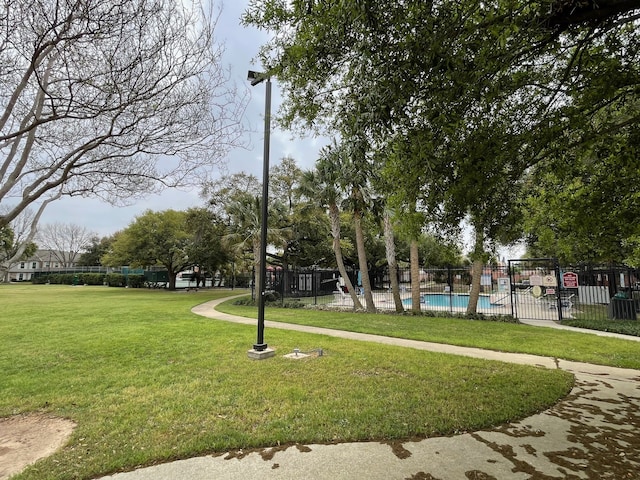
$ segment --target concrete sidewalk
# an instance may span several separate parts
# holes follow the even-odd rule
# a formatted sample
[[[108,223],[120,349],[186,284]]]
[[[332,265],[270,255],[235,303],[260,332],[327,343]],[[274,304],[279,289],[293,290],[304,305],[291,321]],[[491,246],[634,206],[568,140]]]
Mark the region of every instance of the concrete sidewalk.
[[[572,372],[577,380],[571,394],[549,410],[517,422],[485,430],[448,437],[431,438],[417,441],[345,443],[330,445],[302,445],[233,452],[178,461],[101,478],[116,480],[226,480],[264,478],[278,480],[311,478],[319,480],[356,479],[384,480],[397,479],[433,480],[474,479],[640,479],[640,371],[598,366],[529,355],[511,354],[326,329],[274,322],[265,322],[267,328],[283,328],[306,332],[501,361],[563,369]],[[223,314],[214,310],[219,300],[198,306],[191,311],[215,319],[255,325],[255,320]]]

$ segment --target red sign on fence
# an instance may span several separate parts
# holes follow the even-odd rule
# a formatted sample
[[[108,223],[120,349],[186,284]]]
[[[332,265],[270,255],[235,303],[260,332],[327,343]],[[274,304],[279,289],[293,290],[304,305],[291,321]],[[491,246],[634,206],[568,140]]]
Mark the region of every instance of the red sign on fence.
[[[565,288],[578,288],[578,276],[576,273],[572,272],[567,272],[562,275],[563,284]]]

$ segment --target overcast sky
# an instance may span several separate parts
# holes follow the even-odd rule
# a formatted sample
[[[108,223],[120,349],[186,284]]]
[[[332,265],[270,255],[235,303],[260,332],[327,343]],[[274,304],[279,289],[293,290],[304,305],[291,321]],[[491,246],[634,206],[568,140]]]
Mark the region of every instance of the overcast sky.
[[[158,211],[170,208],[180,210],[204,205],[197,187],[187,191],[169,189],[158,195],[151,195],[129,207],[115,207],[95,199],[67,198],[49,204],[39,224],[58,222],[78,224],[101,236],[107,236],[129,225],[136,216],[148,209]],[[261,70],[263,66],[254,63],[259,47],[267,41],[267,34],[256,29],[241,27],[239,19],[248,4],[248,0],[226,0],[216,30],[217,40],[225,45],[224,66],[231,68],[232,75],[238,84],[246,84],[248,69]],[[265,90],[264,83],[250,89],[251,96],[246,112],[245,123],[248,127],[247,138],[250,144],[249,150],[237,149],[229,154],[225,165],[229,173],[244,171],[262,179]],[[312,168],[318,153],[327,140],[322,138],[293,138],[289,132],[278,130],[272,122],[272,131],[270,139],[270,166],[274,166],[285,156],[292,156],[302,169]],[[281,99],[277,81],[272,81],[272,113],[277,112]]]
[[[253,88],[247,85],[247,70],[261,70],[262,66],[253,62],[260,46],[267,42],[267,34],[256,29],[241,27],[239,19],[248,4],[248,0],[226,0],[216,31],[217,40],[225,44],[225,58],[223,64],[231,69],[232,75],[240,86],[247,86],[251,95],[245,116],[245,122],[248,128],[247,135],[250,145],[249,150],[237,149],[230,153],[225,164],[228,174],[242,171],[253,174],[261,181],[262,177],[265,87],[263,83]],[[49,205],[41,220],[41,224],[54,222],[71,223],[83,226],[100,236],[108,236],[126,227],[140,214],[148,209],[159,211],[171,208],[179,210],[204,206],[204,202],[199,196],[199,189],[195,187],[187,192],[169,188],[159,195],[151,195],[129,207],[115,207],[98,200],[77,198],[60,200]],[[293,138],[291,133],[279,130],[272,122],[270,142],[270,167],[279,163],[280,159],[287,156],[294,158],[300,168],[309,169],[313,167],[319,151],[330,140],[311,136],[304,138]],[[281,101],[280,92],[277,81],[272,81],[272,112],[276,113]],[[523,246],[510,249],[501,249],[500,257],[517,258],[522,255]],[[468,250],[471,237],[466,234],[464,249]]]

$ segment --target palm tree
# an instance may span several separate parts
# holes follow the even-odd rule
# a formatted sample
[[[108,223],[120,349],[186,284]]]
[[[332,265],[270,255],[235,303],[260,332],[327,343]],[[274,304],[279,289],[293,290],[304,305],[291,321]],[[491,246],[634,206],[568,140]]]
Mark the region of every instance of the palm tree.
[[[356,245],[358,256],[359,267],[361,274],[361,279],[366,305],[367,312],[375,312],[376,310],[373,298],[369,275],[368,266],[362,222],[365,201],[365,197],[361,188],[357,185],[352,185],[351,198],[355,235],[356,233]]]
[[[369,197],[369,183],[370,165],[367,161],[366,149],[367,145],[365,140],[355,138],[337,151],[343,188],[349,193],[347,202],[351,209],[353,217],[359,265],[367,312],[376,312],[370,283],[362,220],[365,211],[372,202]]]
[[[261,241],[261,200],[259,196],[253,196],[246,194],[239,194],[230,200],[226,207],[229,223],[228,233],[223,237],[223,241],[234,251],[241,254],[248,251],[252,252],[256,274],[255,285],[260,285],[262,273],[260,267]],[[268,218],[267,238],[268,244],[281,245],[286,242],[287,229],[282,227],[283,211],[282,204],[274,201],[270,206],[270,212]]]
[[[343,201],[339,186],[342,180],[340,172],[339,153],[335,144],[324,148],[321,152],[320,157],[317,161],[315,170],[304,172],[300,189],[305,196],[327,208],[330,221],[334,253],[339,272],[343,279],[353,301],[354,309],[362,309],[362,305],[356,294],[355,290],[346,270],[340,242],[341,242],[340,209],[339,204]]]
[[[390,208],[386,207],[383,212],[383,227],[385,243],[385,249],[389,273],[390,283],[396,311],[398,313],[404,312],[404,306],[400,294],[398,276],[398,268],[396,256],[395,237],[393,227],[392,212]]]
[[[425,186],[429,189],[435,179],[431,166],[432,148],[433,144],[431,131],[427,129],[417,129],[406,133],[399,132],[389,140],[378,156],[381,164],[379,168],[381,172],[380,178],[381,184],[380,188],[386,195],[388,204],[395,209],[399,229],[403,237],[409,243],[412,311],[417,313],[421,311],[421,299],[419,241],[426,221],[424,204],[419,211],[420,199]],[[407,170],[412,173],[407,176]]]

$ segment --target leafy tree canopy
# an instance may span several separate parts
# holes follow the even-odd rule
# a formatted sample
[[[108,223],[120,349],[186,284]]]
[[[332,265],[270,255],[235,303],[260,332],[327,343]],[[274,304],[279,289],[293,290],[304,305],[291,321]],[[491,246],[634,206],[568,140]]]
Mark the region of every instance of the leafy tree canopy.
[[[76,264],[80,266],[96,266],[101,265],[101,258],[109,251],[111,244],[114,240],[114,236],[109,236],[101,237],[95,236],[90,239],[90,244],[86,247],[84,252],[80,256]]]
[[[0,267],[8,267],[5,262],[10,262],[11,260],[18,261],[26,259],[32,256],[37,251],[37,246],[35,243],[31,242],[25,245],[24,250],[17,258],[14,258],[20,246],[18,244],[15,240],[15,234],[13,229],[10,226],[6,225],[4,227],[0,227]]]
[[[215,272],[221,268],[230,261],[231,257],[230,253],[223,243],[222,239],[226,232],[226,225],[217,215],[206,209],[192,208],[186,211],[186,226],[191,235],[191,241],[185,249],[187,255],[191,262],[200,266],[201,271]]]
[[[135,267],[146,267],[161,266],[167,269],[169,276],[169,289],[175,289],[176,274],[194,264],[188,253],[194,242],[194,234],[188,227],[186,212],[171,210],[156,212],[147,210],[133,221],[128,227],[114,235],[114,240],[108,253],[103,256],[101,260],[103,264],[112,266],[129,265]]]
[[[272,31],[272,39],[261,51],[262,60],[282,84],[286,101],[279,115],[284,126],[323,129],[340,134],[347,142],[366,141],[372,149],[385,153],[388,163],[382,162],[388,184],[396,184],[394,204],[412,215],[416,208],[426,208],[452,226],[466,216],[476,229],[480,256],[484,240],[508,242],[518,237],[522,175],[537,164],[548,165],[549,159],[570,158],[574,149],[588,147],[594,140],[620,132],[640,119],[640,29],[636,28],[640,6],[637,2],[621,0],[586,1],[558,0],[540,2],[523,0],[480,2],[448,0],[436,2],[419,0],[338,2],[261,0],[251,2],[243,22]],[[420,225],[420,219],[412,217],[411,225]]]
[[[632,265],[638,265],[640,228],[637,220],[640,216],[640,186],[637,181],[640,138],[640,129],[628,127],[626,131],[604,137],[588,146],[573,151],[571,158],[564,158],[538,169],[529,182],[530,193],[527,200],[526,230],[529,254],[536,256],[557,256],[565,262],[626,262]]]

